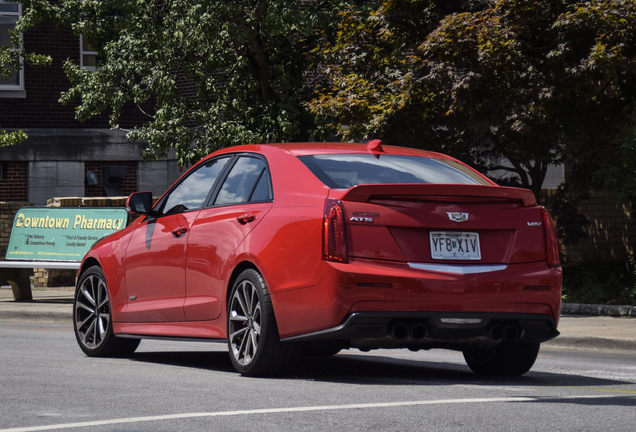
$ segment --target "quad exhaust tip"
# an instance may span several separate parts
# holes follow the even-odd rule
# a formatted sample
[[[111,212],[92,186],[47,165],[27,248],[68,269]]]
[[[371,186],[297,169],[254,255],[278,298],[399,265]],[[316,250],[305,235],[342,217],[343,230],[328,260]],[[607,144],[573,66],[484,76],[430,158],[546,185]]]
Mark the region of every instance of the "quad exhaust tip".
[[[415,341],[421,341],[427,338],[429,332],[428,328],[424,323],[416,322],[411,323],[399,321],[390,324],[388,331],[388,335],[398,341],[404,341],[408,340]],[[522,335],[522,330],[518,325],[512,324],[508,324],[496,323],[489,327],[485,336],[494,341],[513,341],[521,339]]]

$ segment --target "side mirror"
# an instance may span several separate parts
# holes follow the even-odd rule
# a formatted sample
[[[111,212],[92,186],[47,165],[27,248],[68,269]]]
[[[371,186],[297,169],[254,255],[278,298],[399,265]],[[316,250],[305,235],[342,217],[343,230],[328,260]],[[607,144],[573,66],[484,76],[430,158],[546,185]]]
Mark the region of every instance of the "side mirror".
[[[155,213],[152,211],[153,197],[151,192],[138,192],[130,195],[127,201],[127,212],[148,215],[152,215]]]

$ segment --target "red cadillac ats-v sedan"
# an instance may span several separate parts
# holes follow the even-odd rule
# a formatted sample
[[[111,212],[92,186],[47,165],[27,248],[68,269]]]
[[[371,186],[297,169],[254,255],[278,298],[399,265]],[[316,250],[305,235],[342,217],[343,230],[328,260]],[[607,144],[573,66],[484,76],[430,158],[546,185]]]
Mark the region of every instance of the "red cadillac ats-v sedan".
[[[344,349],[407,348],[414,351],[441,348],[462,351],[469,368],[480,375],[524,375],[535,363],[541,343],[556,337],[561,303],[561,271],[555,226],[548,213],[528,190],[499,186],[466,165],[446,155],[414,149],[384,146],[377,139],[366,144],[316,143],[251,145],[227,148],[211,154],[189,169],[153,206],[150,192],[133,193],[128,200],[129,211],[138,216],[128,227],[97,242],[85,256],[79,274],[74,303],[74,330],[81,349],[89,356],[130,356],[143,338],[226,341],[233,367],[244,376],[259,376],[286,373],[306,354],[332,355]]]

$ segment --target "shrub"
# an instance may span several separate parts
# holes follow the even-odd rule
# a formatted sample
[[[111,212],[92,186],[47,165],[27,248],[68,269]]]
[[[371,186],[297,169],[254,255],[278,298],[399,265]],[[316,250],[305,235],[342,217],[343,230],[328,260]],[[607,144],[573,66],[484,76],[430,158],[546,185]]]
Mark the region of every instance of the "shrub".
[[[575,263],[564,263],[563,268],[563,301],[570,303],[625,305],[636,305],[636,262],[633,255],[629,255],[625,262],[610,262],[600,259],[589,261],[583,261]]]

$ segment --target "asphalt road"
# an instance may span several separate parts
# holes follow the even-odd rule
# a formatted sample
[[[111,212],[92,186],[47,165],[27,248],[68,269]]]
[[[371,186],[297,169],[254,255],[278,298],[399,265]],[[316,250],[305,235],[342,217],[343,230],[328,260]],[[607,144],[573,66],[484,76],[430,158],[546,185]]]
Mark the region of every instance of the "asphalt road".
[[[293,376],[274,379],[244,378],[234,372],[224,345],[143,340],[136,355],[130,359],[98,359],[85,357],[76,344],[71,326],[36,323],[0,322],[0,432],[48,430],[79,431],[336,431],[447,431],[468,430],[501,431],[572,430],[634,430],[636,423],[636,352],[590,352],[551,348],[543,349],[533,370],[523,377],[512,379],[484,379],[470,373],[460,353],[438,350],[414,353],[405,350],[372,352],[346,351],[333,357],[307,359]]]

